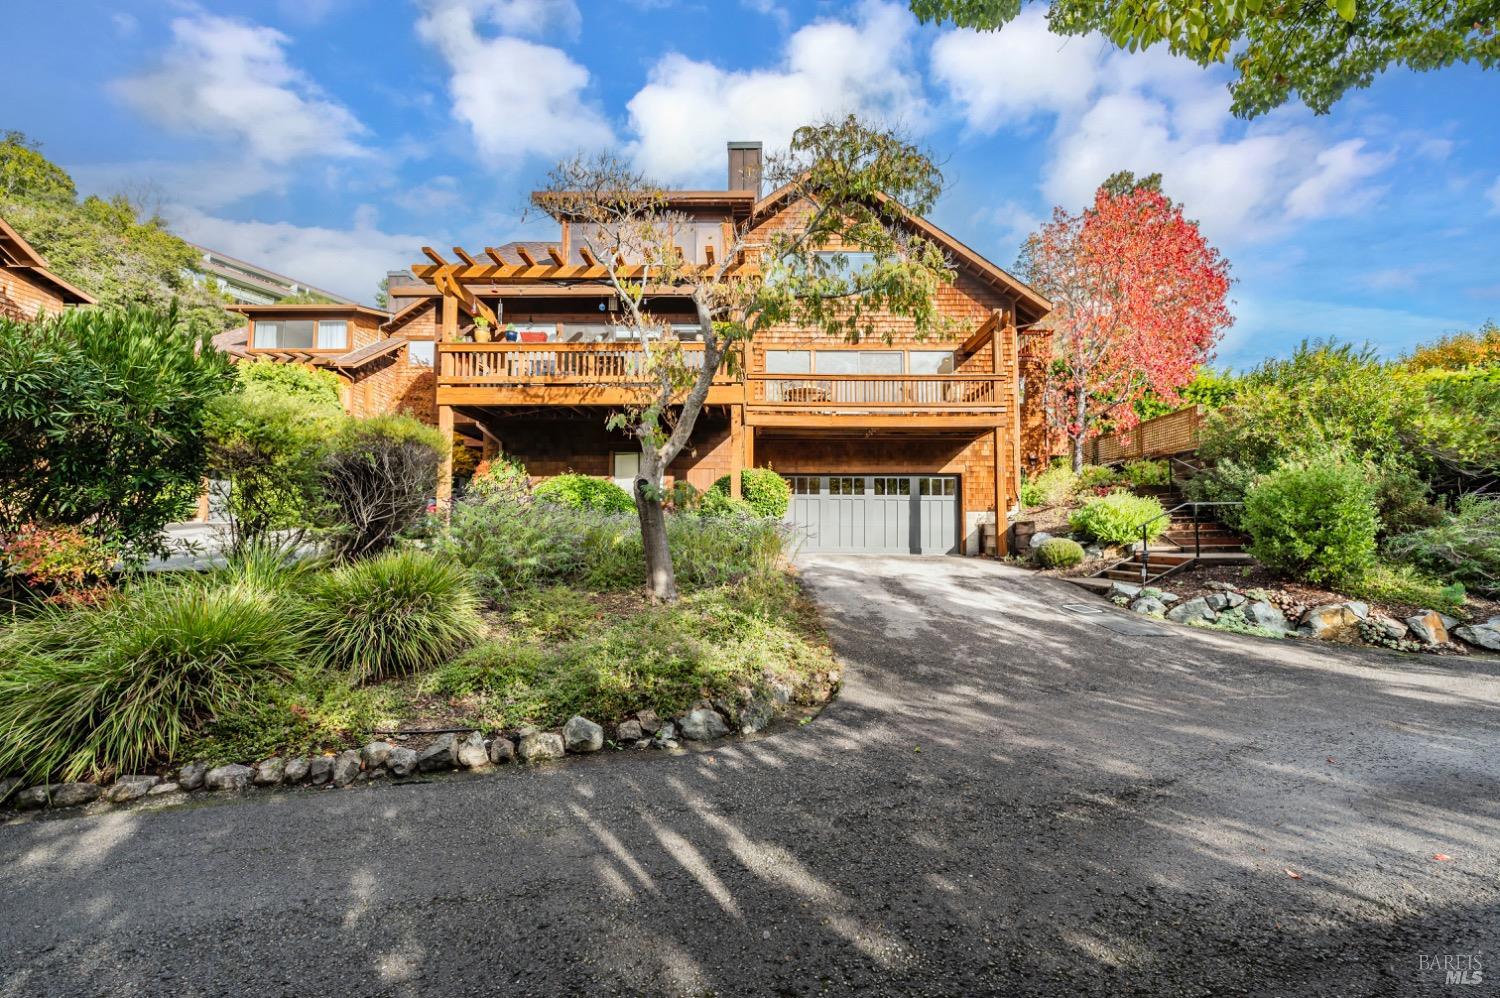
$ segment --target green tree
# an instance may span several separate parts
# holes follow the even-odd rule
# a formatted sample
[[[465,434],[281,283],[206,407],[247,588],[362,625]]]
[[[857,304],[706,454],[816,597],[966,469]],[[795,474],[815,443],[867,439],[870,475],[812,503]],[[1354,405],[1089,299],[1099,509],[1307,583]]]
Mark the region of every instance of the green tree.
[[[76,199],[76,188],[70,176],[40,153],[38,144],[30,141],[19,131],[9,130],[0,137],[0,199],[24,199],[42,202],[71,203]]]
[[[1344,0],[1050,0],[1048,14],[1050,29],[1060,35],[1102,34],[1115,45],[1134,52],[1164,42],[1170,51],[1205,66],[1231,61],[1237,76],[1230,85],[1233,113],[1247,118],[1261,115],[1296,98],[1318,113],[1325,113],[1349,90],[1367,87],[1379,73],[1396,66],[1424,72],[1462,62],[1492,69],[1500,60],[1499,5],[1495,0],[1433,0],[1421,3]],[[909,0],[912,11],[923,21],[951,21],[960,27],[996,30],[1019,15],[1024,0]]]
[[[234,386],[229,361],[202,336],[194,333],[175,310],[135,309],[83,309],[32,322],[0,321],[0,495],[0,531],[9,531],[28,521],[79,526],[92,534],[149,551],[161,548],[161,528],[182,513],[196,495],[205,467],[203,423],[206,409]]]

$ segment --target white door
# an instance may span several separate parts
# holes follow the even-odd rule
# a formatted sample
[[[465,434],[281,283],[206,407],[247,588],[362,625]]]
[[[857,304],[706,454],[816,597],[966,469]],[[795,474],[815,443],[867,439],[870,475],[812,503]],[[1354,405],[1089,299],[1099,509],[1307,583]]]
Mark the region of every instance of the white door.
[[[634,498],[635,493],[635,479],[639,473],[641,456],[639,452],[616,452],[612,455],[613,481]]]

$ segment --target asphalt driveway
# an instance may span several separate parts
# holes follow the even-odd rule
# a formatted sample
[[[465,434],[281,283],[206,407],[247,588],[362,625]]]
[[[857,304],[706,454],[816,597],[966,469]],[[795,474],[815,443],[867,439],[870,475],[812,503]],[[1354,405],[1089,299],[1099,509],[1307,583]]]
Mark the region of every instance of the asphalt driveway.
[[[974,559],[815,558],[805,568],[846,668],[842,696],[812,724],[690,755],[631,754],[486,775],[37,820],[0,827],[0,995],[116,995],[921,994],[1405,995],[1491,993],[1500,979],[1500,687],[1494,662],[1421,659],[1226,636],[1169,625],[1125,635],[1103,625],[1137,618],[1067,610],[1090,600],[1067,585]],[[1453,968],[1482,963],[1482,986],[1447,985],[1435,959]]]

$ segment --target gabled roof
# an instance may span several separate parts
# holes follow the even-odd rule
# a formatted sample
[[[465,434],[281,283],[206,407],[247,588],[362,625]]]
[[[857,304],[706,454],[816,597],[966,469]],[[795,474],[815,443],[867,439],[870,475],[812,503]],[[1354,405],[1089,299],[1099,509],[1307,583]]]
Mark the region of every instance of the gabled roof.
[[[25,271],[32,277],[55,288],[64,302],[74,304],[95,304],[93,297],[51,273],[44,258],[2,218],[0,218],[0,265],[7,269]]]
[[[888,204],[895,203],[900,210],[904,221],[914,229],[948,251],[959,264],[978,276],[1002,287],[1043,314],[1052,310],[1052,303],[1038,291],[983,256],[928,220],[908,210],[888,196],[880,193],[881,202]],[[767,195],[756,203],[752,217],[773,213],[782,207],[782,203],[793,193],[790,183]]]
[[[260,317],[273,318],[363,317],[383,322],[390,317],[385,311],[355,304],[329,303],[279,304],[262,305],[236,304],[226,306],[226,310],[252,318]]]
[[[427,307],[436,305],[436,298],[430,297],[421,297],[409,302],[393,315],[380,327],[383,331],[392,332],[416,316]]]

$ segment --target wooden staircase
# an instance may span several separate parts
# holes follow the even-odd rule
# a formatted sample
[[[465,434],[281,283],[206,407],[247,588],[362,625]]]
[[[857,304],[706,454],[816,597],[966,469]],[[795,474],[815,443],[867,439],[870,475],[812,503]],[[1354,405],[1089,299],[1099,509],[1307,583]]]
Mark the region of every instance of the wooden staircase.
[[[1192,505],[1184,500],[1175,485],[1169,488],[1136,490],[1141,493],[1154,495],[1169,512],[1170,521],[1167,530],[1149,544],[1144,555],[1139,548],[1129,557],[1095,573],[1094,578],[1142,584],[1151,584],[1202,560],[1242,560],[1236,555],[1243,555],[1246,539],[1216,519],[1212,519],[1212,507],[1200,507],[1196,522]]]

